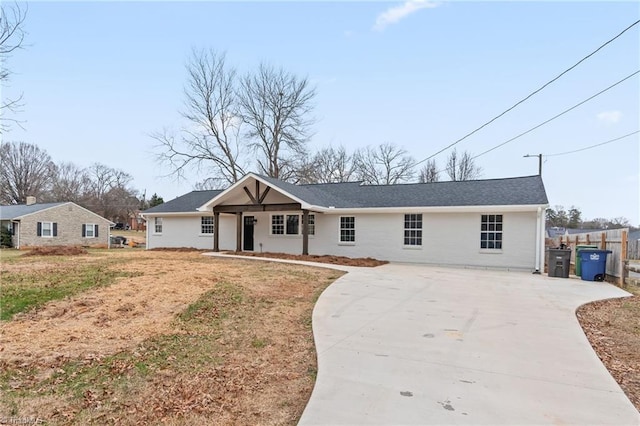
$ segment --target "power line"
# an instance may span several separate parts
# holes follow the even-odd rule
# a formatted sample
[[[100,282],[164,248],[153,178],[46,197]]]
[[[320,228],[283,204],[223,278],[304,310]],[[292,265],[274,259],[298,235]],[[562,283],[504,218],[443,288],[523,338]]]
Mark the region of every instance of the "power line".
[[[571,111],[620,84],[638,74],[640,71],[640,69],[624,78],[586,99],[554,116],[551,118],[525,131],[514,137],[479,154],[471,158],[475,159],[486,154],[507,144],[535,130],[567,113]]]
[[[449,145],[428,157],[416,163],[418,165],[434,157],[469,137],[495,121],[535,95],[570,71],[595,54],[606,46],[614,41],[627,31],[639,23],[640,23],[640,20],[637,20],[614,37],[604,43],[586,56],[551,80],[524,98],[519,101],[509,108],[474,130],[450,144]]]
[[[566,155],[575,153],[583,151],[604,145],[615,142],[633,135],[640,133],[640,129],[630,133],[601,143],[574,150],[560,153],[550,154],[544,154],[543,157],[552,157]]]

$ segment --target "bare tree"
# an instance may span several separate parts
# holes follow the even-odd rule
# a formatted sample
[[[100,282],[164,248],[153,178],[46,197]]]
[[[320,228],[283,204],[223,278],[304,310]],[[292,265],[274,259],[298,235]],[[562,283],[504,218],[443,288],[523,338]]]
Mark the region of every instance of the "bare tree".
[[[257,159],[260,172],[272,177],[283,179],[294,176],[294,167],[296,156],[305,155],[306,143],[310,135],[310,128],[314,120],[309,116],[313,108],[312,103],[316,93],[306,78],[299,78],[281,68],[277,69],[264,63],[259,66],[257,71],[248,74],[242,79],[239,90],[240,111],[243,121],[248,127],[247,136],[252,139],[251,147],[261,155]]]
[[[32,196],[40,197],[50,185],[55,166],[47,152],[34,145],[23,142],[8,142],[0,145],[0,204],[21,204],[26,202],[26,196]]]
[[[350,181],[354,173],[353,156],[349,154],[344,146],[340,146],[336,148],[329,146],[321,149],[307,160],[298,165],[296,183],[331,183],[346,182]]]
[[[135,211],[139,207],[140,203],[135,190],[129,187],[129,183],[134,179],[127,173],[121,170],[115,169],[99,163],[95,163],[89,167],[87,171],[91,180],[87,196],[82,205],[92,211],[104,217],[111,219],[122,220],[128,218],[131,212]]]
[[[354,166],[355,176],[367,184],[388,185],[410,181],[414,176],[415,159],[409,155],[407,151],[391,143],[387,143],[374,147],[368,147],[357,151],[354,155]]]
[[[482,168],[476,165],[470,153],[466,151],[460,156],[458,154],[455,148],[448,157],[447,162],[446,171],[452,181],[463,181],[477,179],[481,174]]]
[[[242,151],[240,141],[241,118],[238,112],[238,103],[236,97],[236,71],[226,65],[226,56],[211,49],[207,50],[192,51],[191,57],[186,66],[188,77],[184,90],[185,100],[182,115],[189,123],[188,127],[183,129],[177,138],[166,130],[151,135],[157,142],[162,151],[157,157],[160,162],[170,167],[174,176],[181,178],[187,169],[194,169],[210,173],[210,179],[218,182],[233,183],[245,174],[241,159]]]
[[[433,159],[427,161],[427,163],[420,169],[418,179],[419,183],[425,183],[438,182],[439,180],[440,171],[437,168],[436,161]]]
[[[8,59],[14,51],[21,48],[24,42],[25,32],[23,27],[26,16],[26,8],[24,11],[17,2],[11,5],[0,4],[0,84],[6,85],[12,72],[6,66]],[[10,99],[3,96],[0,102],[0,134],[6,132],[10,127],[10,123],[21,124],[18,120],[6,117],[6,112],[17,113],[21,106],[22,94],[16,98]]]
[[[194,189],[199,191],[206,190],[216,190],[220,189],[220,186],[217,179],[208,178],[201,181],[196,182],[193,187]]]
[[[83,203],[90,189],[91,181],[87,171],[70,162],[64,162],[56,165],[53,171],[53,175],[51,185],[48,193],[45,199],[52,201],[71,201],[79,204]]]

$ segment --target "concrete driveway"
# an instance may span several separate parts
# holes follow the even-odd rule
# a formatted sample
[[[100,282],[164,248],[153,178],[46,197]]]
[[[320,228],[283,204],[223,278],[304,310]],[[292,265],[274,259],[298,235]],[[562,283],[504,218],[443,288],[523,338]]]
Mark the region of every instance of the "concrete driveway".
[[[313,313],[313,326],[318,354],[318,378],[311,398],[299,425],[378,424],[511,424],[640,425],[640,416],[592,350],[575,317],[575,308],[587,302],[600,299],[627,296],[625,292],[611,285],[515,272],[454,269],[423,266],[392,264],[373,269],[353,269],[329,287],[320,298]]]

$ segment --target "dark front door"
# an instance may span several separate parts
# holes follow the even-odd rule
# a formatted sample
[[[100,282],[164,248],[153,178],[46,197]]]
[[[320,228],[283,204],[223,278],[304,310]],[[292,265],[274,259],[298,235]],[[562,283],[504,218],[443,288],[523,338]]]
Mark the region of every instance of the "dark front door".
[[[244,216],[244,237],[243,250],[248,251],[254,251],[254,216]]]

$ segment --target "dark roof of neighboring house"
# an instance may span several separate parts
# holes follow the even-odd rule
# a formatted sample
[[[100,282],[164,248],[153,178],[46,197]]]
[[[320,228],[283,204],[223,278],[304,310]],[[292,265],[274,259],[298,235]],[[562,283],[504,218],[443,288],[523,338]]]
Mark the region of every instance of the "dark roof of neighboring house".
[[[547,236],[550,238],[554,238],[562,236],[564,236],[566,232],[566,228],[562,227],[551,227],[546,229]]]
[[[629,241],[636,240],[640,240],[640,230],[636,231],[633,231],[628,234],[628,239]]]
[[[169,213],[192,212],[196,212],[198,208],[222,192],[222,190],[204,190],[202,191],[193,191],[157,206],[155,206],[142,212],[143,214],[152,213]]]
[[[386,185],[364,185],[359,182],[324,184],[296,185],[261,176],[264,180],[312,205],[341,208],[407,207],[432,207],[508,205],[526,205],[547,204],[548,201],[541,176],[534,176],[485,180]]]
[[[56,203],[39,203],[28,205],[20,204],[22,205],[6,205],[0,206],[0,220],[10,220],[14,219],[30,214],[53,207],[61,205],[66,204],[65,202],[58,202]]]

